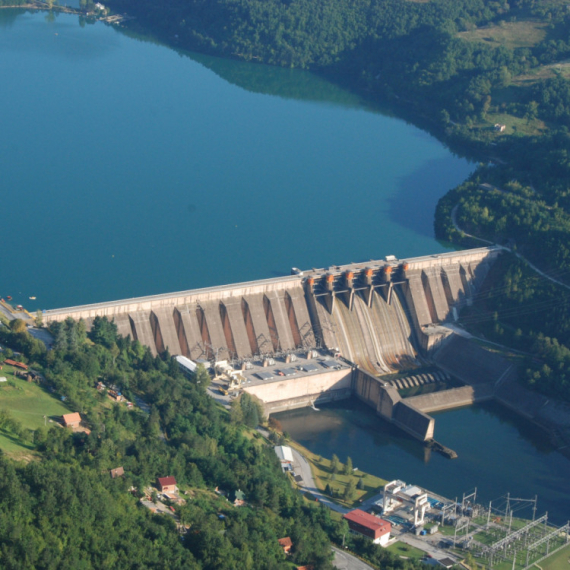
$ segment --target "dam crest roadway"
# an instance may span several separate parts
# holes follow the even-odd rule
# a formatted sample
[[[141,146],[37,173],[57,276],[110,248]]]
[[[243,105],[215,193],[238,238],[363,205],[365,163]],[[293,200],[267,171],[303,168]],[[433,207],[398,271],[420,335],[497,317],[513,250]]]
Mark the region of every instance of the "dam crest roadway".
[[[227,361],[249,379],[242,388],[260,398],[269,413],[356,396],[370,406],[381,416],[421,441],[433,441],[435,420],[426,414],[432,411],[466,405],[496,397],[499,389],[513,383],[517,370],[509,362],[440,326],[447,321],[455,320],[461,307],[470,303],[482,284],[492,264],[503,251],[499,246],[399,260],[394,257],[304,271],[291,276],[44,311],[44,322],[62,321],[69,317],[85,320],[88,328],[96,316],[105,316],[116,323],[119,333],[139,341],[155,355],[168,349],[172,355],[182,355],[192,360]],[[397,390],[410,386],[436,381],[449,376],[459,380],[464,386],[403,399]],[[290,363],[312,355],[317,357],[311,366]],[[428,375],[413,372],[427,364],[435,371]],[[396,373],[403,377],[393,381],[385,380],[381,376]],[[266,366],[281,366],[276,360],[288,363],[274,372]]]

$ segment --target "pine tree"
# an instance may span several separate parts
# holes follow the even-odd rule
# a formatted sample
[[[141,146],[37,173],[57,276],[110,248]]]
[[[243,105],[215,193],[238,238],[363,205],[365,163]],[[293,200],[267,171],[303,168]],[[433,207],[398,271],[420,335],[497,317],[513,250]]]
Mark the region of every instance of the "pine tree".
[[[332,473],[337,473],[339,469],[340,463],[339,459],[336,454],[333,454],[331,461],[331,469]]]
[[[344,475],[348,475],[352,474],[353,469],[353,465],[352,461],[350,457],[347,457],[347,460],[344,466],[344,472],[343,470]]]
[[[356,487],[353,479],[351,478],[348,483],[345,489],[344,498],[345,500],[350,501],[354,499],[356,492]]]

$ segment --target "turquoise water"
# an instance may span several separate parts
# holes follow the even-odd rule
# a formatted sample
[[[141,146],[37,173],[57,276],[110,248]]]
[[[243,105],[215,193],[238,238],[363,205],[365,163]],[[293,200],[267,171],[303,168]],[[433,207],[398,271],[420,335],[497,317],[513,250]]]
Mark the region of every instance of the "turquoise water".
[[[333,405],[324,406],[317,412],[309,408],[276,414],[284,429],[295,439],[314,452],[330,458],[335,452],[343,462],[349,454],[354,466],[388,480],[399,479],[419,485],[451,499],[460,498],[477,487],[479,500],[487,505],[490,500],[497,506],[501,505],[500,497],[510,492],[512,497],[530,499],[538,495],[538,515],[547,511],[552,522],[563,524],[570,518],[570,498],[568,483],[570,472],[570,461],[552,448],[544,432],[497,404],[492,403],[432,414],[436,421],[435,438],[456,451],[459,458],[451,460],[437,453],[432,453],[406,434],[377,417],[372,410],[354,399]],[[531,518],[533,512],[528,508],[516,513],[521,516]]]
[[[44,14],[2,9],[0,13],[0,101],[2,132],[0,143],[0,184],[3,208],[0,241],[9,269],[0,273],[0,293],[32,309],[66,306],[289,274],[291,266],[306,268],[382,257],[386,255],[411,256],[441,252],[446,248],[433,238],[433,217],[437,199],[464,179],[473,168],[426,133],[405,122],[370,109],[355,96],[311,74],[194,55],[184,55],[163,46],[133,38],[100,23],[80,27],[77,16],[59,15],[52,22]]]

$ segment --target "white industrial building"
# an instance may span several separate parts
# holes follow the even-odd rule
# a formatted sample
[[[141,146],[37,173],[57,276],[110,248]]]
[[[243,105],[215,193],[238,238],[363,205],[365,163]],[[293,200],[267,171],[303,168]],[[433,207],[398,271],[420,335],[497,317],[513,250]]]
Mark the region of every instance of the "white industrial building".
[[[413,512],[414,520],[414,527],[424,523],[425,513],[429,506],[427,493],[418,487],[413,485],[408,485],[404,482],[399,480],[395,480],[386,484],[384,488],[383,509],[383,515],[401,509],[407,509]]]
[[[294,459],[291,448],[287,446],[275,446],[274,448],[275,452],[281,463],[281,468],[282,466],[283,471],[291,471]]]
[[[191,360],[184,356],[180,355],[175,357],[176,362],[177,361],[179,368],[184,375],[190,378],[196,373],[197,364]]]

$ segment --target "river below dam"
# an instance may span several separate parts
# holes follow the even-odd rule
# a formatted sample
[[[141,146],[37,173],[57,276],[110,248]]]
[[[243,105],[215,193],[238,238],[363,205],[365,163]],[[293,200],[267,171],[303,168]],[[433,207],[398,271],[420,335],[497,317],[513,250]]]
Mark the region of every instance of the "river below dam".
[[[431,414],[435,419],[435,439],[458,452],[458,459],[451,460],[429,450],[403,432],[376,416],[374,411],[355,399],[322,406],[319,411],[308,408],[274,414],[288,434],[311,451],[329,458],[335,453],[342,462],[350,455],[354,466],[388,480],[399,479],[416,484],[449,498],[454,499],[477,488],[479,501],[486,504],[492,500],[497,507],[501,501],[494,501],[510,491],[511,497],[530,499],[538,495],[538,515],[548,511],[550,520],[563,525],[570,517],[570,496],[569,489],[570,461],[552,448],[546,433],[495,402]],[[532,518],[532,510],[528,508],[517,513],[521,516]]]

